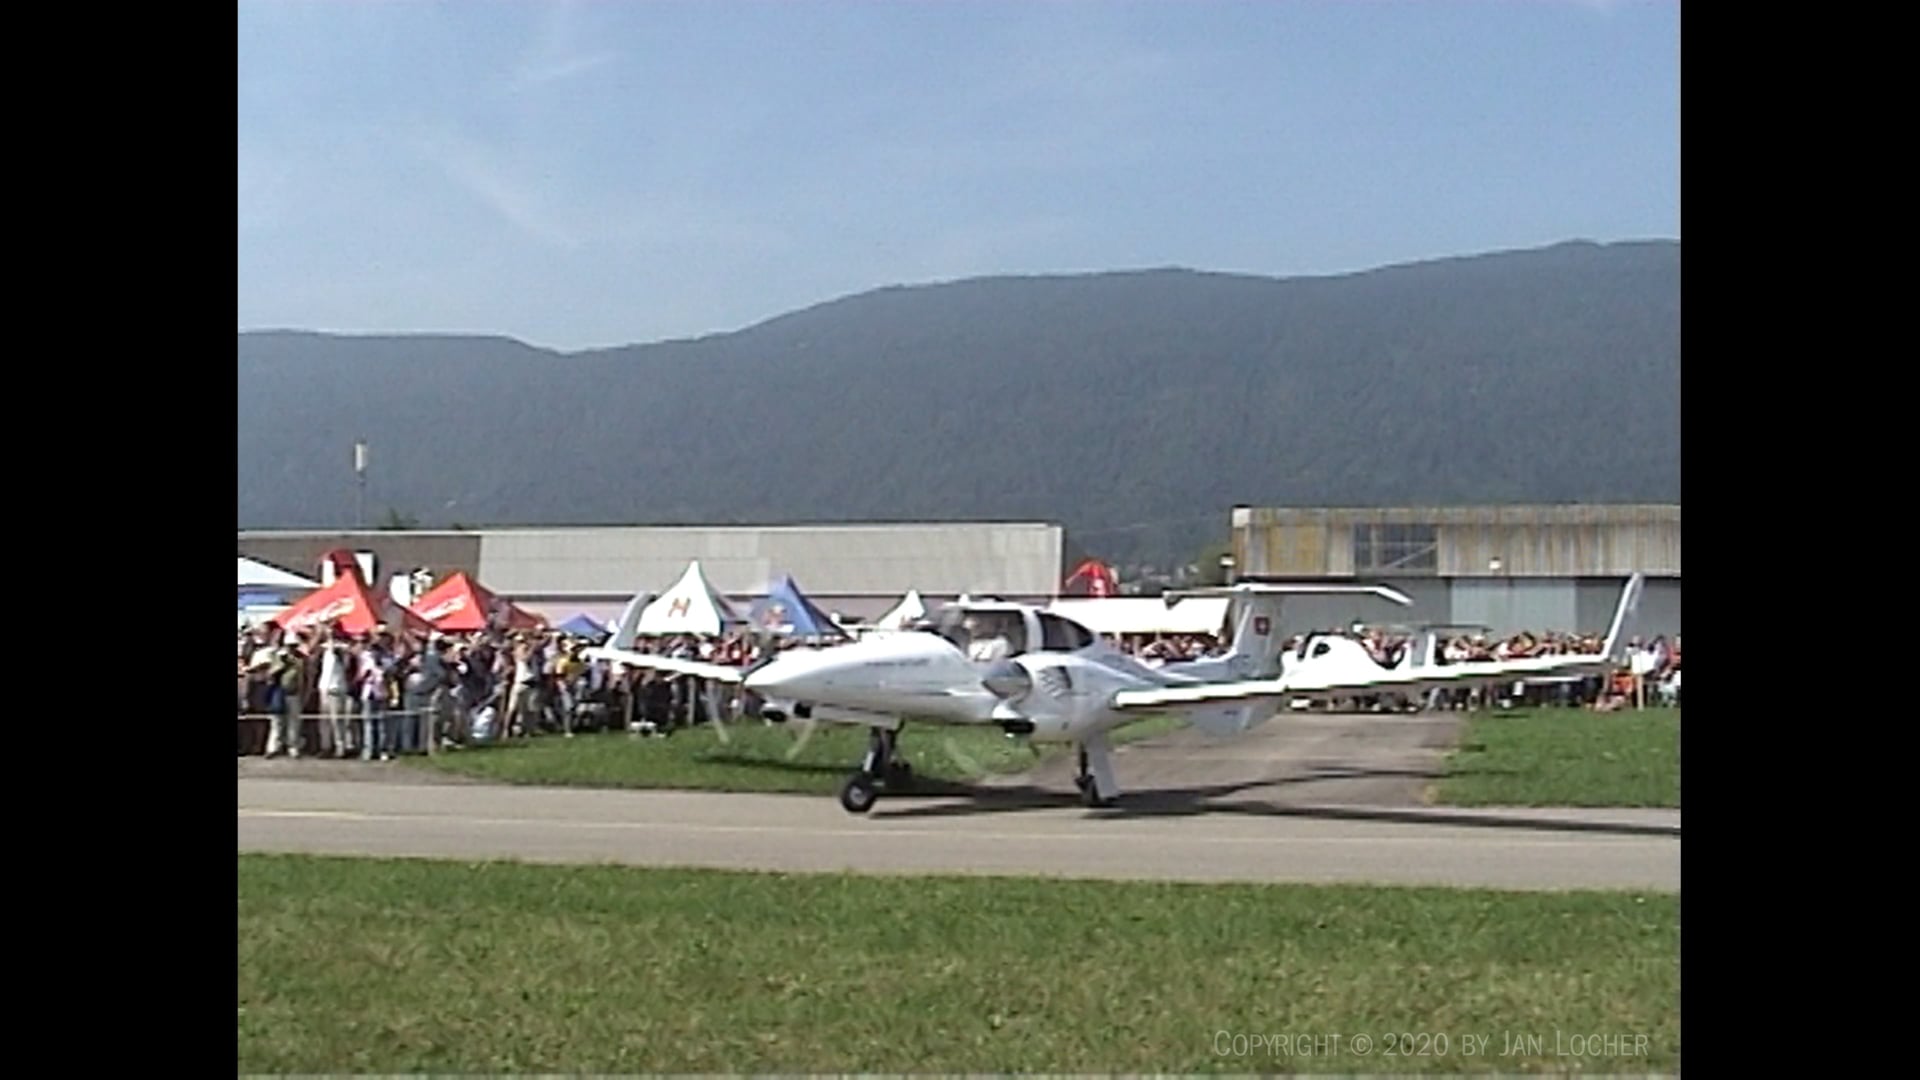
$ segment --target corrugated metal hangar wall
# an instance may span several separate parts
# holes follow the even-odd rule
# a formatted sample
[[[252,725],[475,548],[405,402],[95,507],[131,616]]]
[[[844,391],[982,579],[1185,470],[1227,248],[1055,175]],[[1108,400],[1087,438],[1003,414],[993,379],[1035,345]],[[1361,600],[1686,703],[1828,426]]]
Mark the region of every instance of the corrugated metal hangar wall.
[[[1395,586],[1416,601],[1412,609],[1374,600],[1326,597],[1288,602],[1287,629],[1336,627],[1358,621],[1382,624],[1444,623],[1487,626],[1499,635],[1531,630],[1604,633],[1610,622],[1626,578],[1636,571],[1648,576],[1637,625],[1642,636],[1681,633],[1679,506],[1634,505],[1393,508],[1234,508],[1231,524],[1234,571],[1237,577],[1272,580],[1378,582]]]
[[[724,594],[745,601],[762,595],[779,575],[789,575],[822,607],[861,619],[888,611],[909,589],[917,589],[928,603],[966,593],[1043,603],[1057,595],[1064,571],[1063,529],[1055,524],[1015,522],[724,527],[611,527],[488,529],[468,531],[241,531],[238,553],[297,573],[314,574],[323,553],[340,548],[374,555],[376,586],[384,591],[390,578],[424,566],[440,579],[460,570],[495,592],[543,614],[613,616],[635,592],[667,590],[696,558],[709,581]]]

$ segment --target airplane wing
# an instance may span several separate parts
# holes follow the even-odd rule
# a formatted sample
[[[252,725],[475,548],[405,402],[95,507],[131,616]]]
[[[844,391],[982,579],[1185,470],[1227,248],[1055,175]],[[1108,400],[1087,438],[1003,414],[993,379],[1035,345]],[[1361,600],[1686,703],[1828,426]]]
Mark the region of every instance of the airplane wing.
[[[1464,684],[1518,681],[1533,677],[1605,674],[1613,665],[1605,654],[1571,654],[1498,662],[1474,662],[1380,671],[1362,676],[1302,672],[1289,678],[1230,682],[1116,692],[1112,706],[1123,711],[1272,699],[1315,698],[1386,692],[1417,692]]]
[[[584,650],[583,656],[591,660],[600,660],[680,674],[727,683],[740,683],[744,674],[743,669],[728,666],[609,647],[597,647]]]

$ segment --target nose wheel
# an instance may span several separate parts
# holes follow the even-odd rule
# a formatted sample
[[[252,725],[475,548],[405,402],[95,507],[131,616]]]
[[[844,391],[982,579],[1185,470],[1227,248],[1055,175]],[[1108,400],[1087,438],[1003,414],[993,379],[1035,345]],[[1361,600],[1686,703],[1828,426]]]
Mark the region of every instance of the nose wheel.
[[[839,801],[844,809],[853,814],[865,814],[871,810],[882,790],[903,790],[911,786],[913,774],[910,764],[898,755],[896,745],[897,732],[876,727],[870,730],[869,748],[861,767],[844,781],[839,793]]]

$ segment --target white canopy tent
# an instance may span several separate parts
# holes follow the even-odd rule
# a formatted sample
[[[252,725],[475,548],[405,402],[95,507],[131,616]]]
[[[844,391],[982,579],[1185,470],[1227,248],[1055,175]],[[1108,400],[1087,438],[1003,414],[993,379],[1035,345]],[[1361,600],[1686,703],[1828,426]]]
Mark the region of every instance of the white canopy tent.
[[[1183,599],[1170,607],[1162,598],[1125,597],[1057,599],[1047,609],[1079,623],[1097,634],[1110,635],[1146,634],[1220,634],[1224,629],[1230,597],[1196,597]]]
[[[917,590],[910,589],[904,598],[892,609],[874,621],[873,626],[888,630],[899,630],[908,624],[925,617],[927,612],[923,602]]]
[[[724,633],[727,628],[744,624],[747,620],[735,604],[717,591],[705,577],[698,560],[693,560],[679,580],[642,611],[636,631],[638,636],[658,636],[684,634],[713,636]]]
[[[238,625],[243,628],[269,621],[286,609],[294,601],[320,587],[320,582],[244,557],[237,556]]]
[[[256,589],[277,591],[282,590],[312,590],[321,587],[321,583],[245,557],[238,557],[238,587],[242,590]]]

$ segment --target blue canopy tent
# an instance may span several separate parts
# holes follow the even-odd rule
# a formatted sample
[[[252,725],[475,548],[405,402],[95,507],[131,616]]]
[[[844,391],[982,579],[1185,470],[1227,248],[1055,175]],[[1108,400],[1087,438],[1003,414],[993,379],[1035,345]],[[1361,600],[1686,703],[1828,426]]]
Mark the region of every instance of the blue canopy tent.
[[[609,631],[584,613],[579,613],[557,626],[558,630],[567,635],[584,638],[605,638]]]
[[[751,605],[749,620],[754,629],[790,637],[807,638],[845,638],[849,635],[801,591],[790,576],[783,576],[770,587],[767,595]]]

